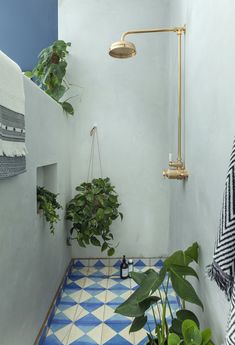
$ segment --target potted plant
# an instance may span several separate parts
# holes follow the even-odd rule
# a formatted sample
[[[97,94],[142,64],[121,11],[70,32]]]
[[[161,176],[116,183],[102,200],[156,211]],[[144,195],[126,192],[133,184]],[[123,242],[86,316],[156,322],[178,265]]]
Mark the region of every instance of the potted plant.
[[[195,314],[191,311],[186,309],[185,301],[198,305],[203,309],[203,305],[191,283],[187,279],[187,277],[193,277],[198,279],[197,272],[189,265],[194,262],[198,264],[198,244],[195,243],[184,251],[177,251],[167,258],[165,260],[161,269],[158,274],[155,270],[150,269],[143,273],[134,272],[130,275],[139,286],[134,292],[126,301],[116,308],[115,312],[129,317],[133,317],[134,319],[130,328],[130,332],[136,332],[143,328],[148,322],[148,314],[146,313],[151,307],[155,322],[155,331],[153,335],[150,330],[147,334],[149,340],[147,344],[151,345],[154,344],[163,345],[167,344],[170,334],[176,334],[180,339],[180,344],[183,340],[184,334],[182,331],[182,325],[185,320],[190,320],[195,323],[199,328],[199,322]],[[181,309],[174,315],[171,309],[168,296],[169,284],[171,284],[175,292],[181,299]],[[166,312],[168,306],[171,318],[171,324],[169,328],[166,318]],[[171,345],[174,339],[171,335]],[[208,342],[202,345],[212,344]],[[190,343],[193,345],[197,345],[197,343]]]
[[[56,40],[53,44],[46,48],[41,51],[38,57],[38,61],[36,65],[32,71],[25,72],[26,76],[33,79],[43,90],[57,102],[58,102],[67,113],[72,115],[74,114],[74,110],[72,106],[68,101],[69,99],[61,102],[61,99],[69,89],[70,85],[65,79],[66,70],[67,66],[66,57],[69,53],[67,48],[71,46],[70,42],[67,43],[62,40]]]
[[[58,194],[55,194],[51,192],[44,187],[37,186],[37,196],[38,210],[41,211],[45,218],[47,222],[49,222],[50,229],[52,234],[54,234],[55,228],[55,223],[57,223],[60,219],[59,214],[55,211],[62,208],[62,206],[58,203],[57,198]]]
[[[123,220],[123,216],[119,209],[120,203],[119,203],[117,194],[114,186],[112,186],[109,178],[97,178],[99,179],[94,179],[90,182],[85,182],[75,188],[78,193],[68,204],[66,211],[66,219],[72,222],[72,226],[70,230],[70,239],[78,242],[79,246],[84,247],[91,244],[92,245],[100,247],[102,252],[107,250],[108,255],[111,256],[114,254],[115,250],[113,243],[114,236],[113,235],[110,228],[113,221],[119,217]]]

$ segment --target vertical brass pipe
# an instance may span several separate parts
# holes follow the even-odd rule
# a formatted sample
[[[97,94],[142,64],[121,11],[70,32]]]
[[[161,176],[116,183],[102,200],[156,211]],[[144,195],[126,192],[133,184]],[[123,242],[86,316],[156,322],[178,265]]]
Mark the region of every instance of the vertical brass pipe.
[[[177,161],[182,162],[182,115],[182,47],[182,30],[178,30],[177,32],[178,42],[178,154]]]

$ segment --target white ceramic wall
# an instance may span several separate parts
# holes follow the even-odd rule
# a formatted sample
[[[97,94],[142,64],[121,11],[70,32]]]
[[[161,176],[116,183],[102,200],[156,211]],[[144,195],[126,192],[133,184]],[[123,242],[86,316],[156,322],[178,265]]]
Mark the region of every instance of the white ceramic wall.
[[[60,222],[53,237],[50,233],[49,228],[37,213],[36,196],[36,171],[38,166],[43,166],[48,164],[57,163],[57,180],[51,182],[60,194],[59,200],[63,205],[70,198],[70,174],[68,153],[68,121],[58,105],[29,80],[25,78],[26,110],[26,143],[29,152],[27,158],[27,172],[16,177],[0,180],[0,263],[0,273],[1,281],[0,298],[1,302],[0,315],[0,323],[1,345],[32,345],[39,330],[71,257],[70,250],[65,243],[66,236],[64,223]]]
[[[200,281],[199,292],[206,308],[202,318],[204,325],[211,326],[216,344],[221,344],[223,340],[226,326],[229,304],[216,285],[208,280],[205,275],[205,266],[212,262],[214,243],[218,227],[224,184],[234,137],[235,117],[235,99],[234,95],[235,85],[235,36],[234,23],[235,3],[231,0],[224,1],[216,0],[191,0],[181,1],[173,0],[171,4],[171,25],[187,24],[187,33],[185,39],[186,48],[185,61],[185,127],[186,165],[190,174],[188,182],[171,182],[170,237],[170,249],[175,249],[189,244],[196,240],[200,243]],[[170,136],[174,142],[174,131],[170,126]],[[176,104],[172,99],[170,110],[175,108]]]
[[[113,231],[117,242],[120,242],[116,255],[141,256],[158,256],[167,254],[169,222],[169,194],[168,181],[162,178],[162,170],[166,167],[168,156],[166,83],[168,66],[167,59],[168,39],[162,35],[144,35],[131,37],[137,46],[138,54],[135,58],[126,60],[111,59],[108,54],[109,44],[119,39],[122,32],[134,28],[146,28],[166,25],[166,17],[168,13],[167,1],[157,0],[112,0],[60,0],[59,5],[59,35],[61,39],[72,42],[68,79],[81,87],[81,101],[71,125],[72,181],[73,188],[87,178],[91,140],[89,132],[95,122],[98,126],[104,175],[110,177],[120,197],[124,219],[122,223],[118,221],[113,225]],[[92,257],[101,255],[100,251],[93,248],[80,249],[75,242],[73,249],[73,257]],[[99,171],[93,175],[99,178]]]

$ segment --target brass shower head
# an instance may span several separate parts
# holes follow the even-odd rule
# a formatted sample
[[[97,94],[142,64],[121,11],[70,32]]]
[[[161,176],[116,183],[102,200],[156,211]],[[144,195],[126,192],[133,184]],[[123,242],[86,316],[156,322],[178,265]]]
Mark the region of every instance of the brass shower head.
[[[119,41],[115,42],[111,45],[111,46],[109,50],[109,55],[115,58],[120,58],[120,59],[133,57],[134,56],[136,55],[136,48],[134,44],[130,42],[122,40]]]

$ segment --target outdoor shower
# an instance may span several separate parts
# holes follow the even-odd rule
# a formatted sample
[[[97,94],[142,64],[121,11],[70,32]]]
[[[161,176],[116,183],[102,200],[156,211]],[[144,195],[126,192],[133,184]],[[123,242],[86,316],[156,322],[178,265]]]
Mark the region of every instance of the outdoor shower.
[[[184,179],[188,178],[188,173],[185,168],[184,163],[182,157],[182,35],[185,33],[186,29],[185,27],[176,27],[172,28],[161,28],[151,29],[135,30],[124,32],[121,37],[120,41],[114,42],[111,46],[108,54],[112,57],[121,59],[124,58],[128,58],[136,55],[136,48],[134,44],[125,40],[125,36],[132,34],[152,33],[167,32],[176,32],[178,39],[178,151],[177,160],[169,160],[169,169],[163,171],[163,176],[172,179]]]

